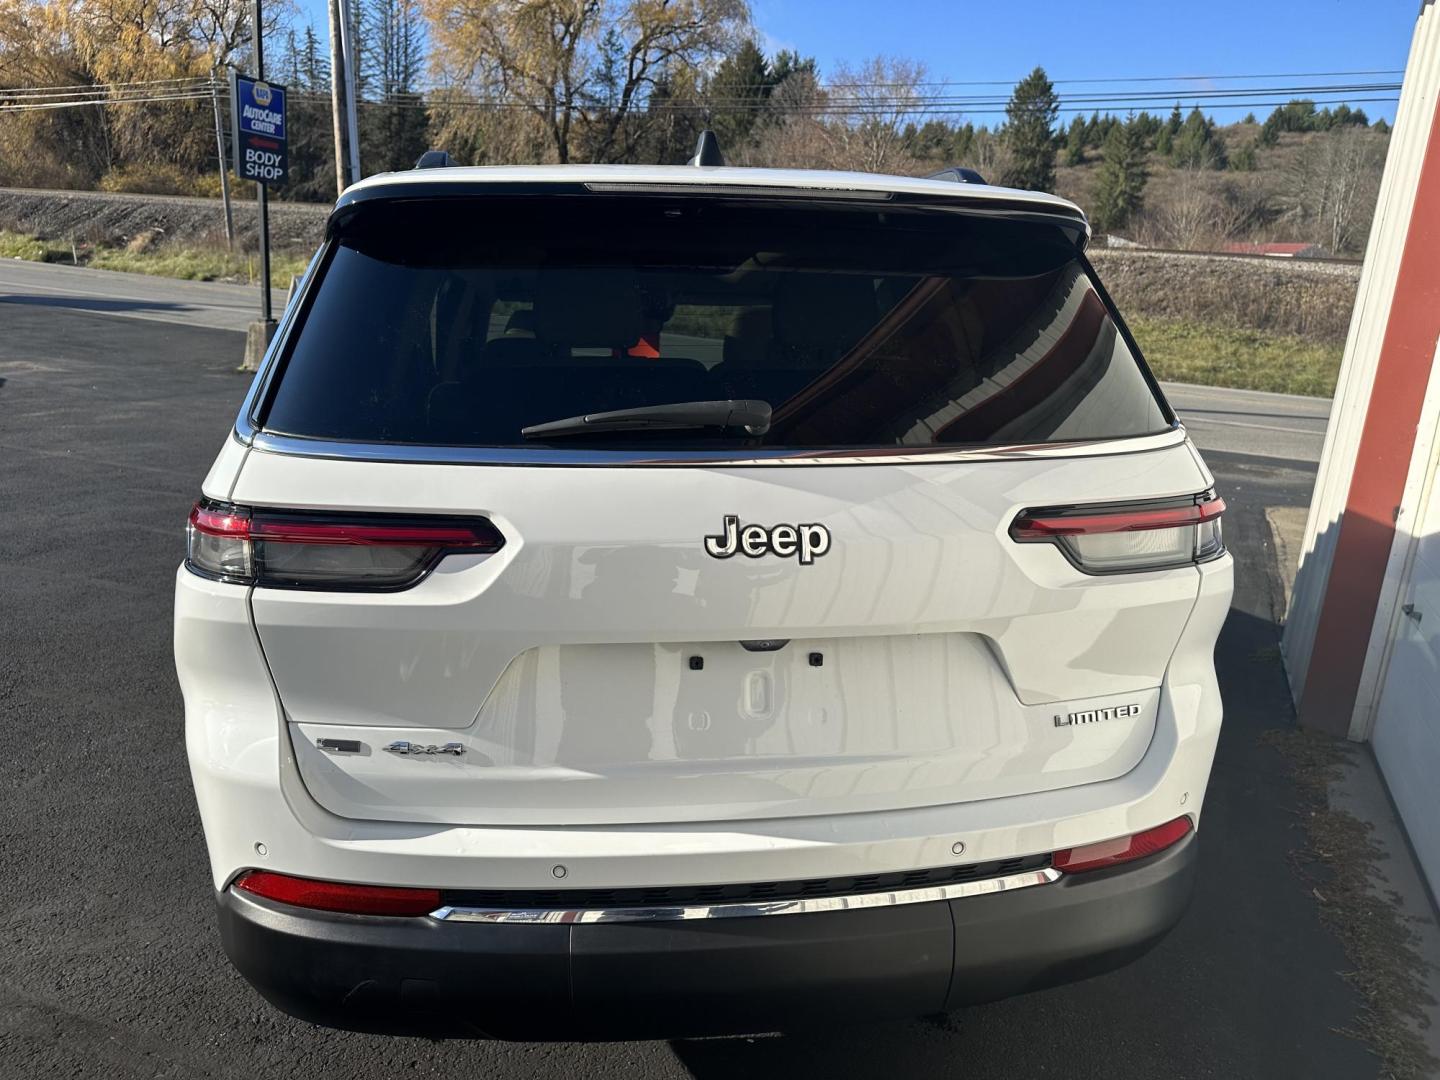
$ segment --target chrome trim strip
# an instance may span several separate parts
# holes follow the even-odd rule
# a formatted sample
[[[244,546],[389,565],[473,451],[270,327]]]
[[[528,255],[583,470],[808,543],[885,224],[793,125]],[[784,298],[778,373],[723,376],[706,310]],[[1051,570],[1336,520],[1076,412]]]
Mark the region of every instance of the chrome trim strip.
[[[296,315],[315,278],[314,271],[325,250],[323,242],[312,256],[300,280],[300,287],[292,290],[279,319],[276,330],[251,382],[232,428],[232,435],[243,445],[250,446],[258,432],[252,421],[251,417],[263,388],[267,385]]]
[[[518,924],[581,924],[627,922],[655,922],[818,913],[900,906],[985,895],[1050,884],[1062,878],[1061,871],[1048,867],[1006,876],[899,891],[869,893],[825,898],[805,898],[779,901],[686,906],[591,909],[518,909],[441,907],[429,915],[439,921]]]
[[[1182,424],[1161,433],[1117,439],[968,447],[892,447],[862,450],[754,450],[672,451],[659,456],[638,451],[510,447],[456,447],[343,442],[290,436],[263,431],[254,433],[249,444],[257,451],[290,456],[383,463],[455,464],[460,465],[625,467],[696,466],[733,467],[843,465],[906,465],[936,463],[1084,457],[1153,451],[1183,444],[1187,436]]]

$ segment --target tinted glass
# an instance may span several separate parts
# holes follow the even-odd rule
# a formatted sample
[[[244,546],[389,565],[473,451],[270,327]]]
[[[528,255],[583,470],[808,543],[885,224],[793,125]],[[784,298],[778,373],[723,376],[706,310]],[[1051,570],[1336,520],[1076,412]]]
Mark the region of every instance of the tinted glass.
[[[338,440],[472,446],[845,448],[1109,438],[1164,431],[1167,417],[1091,282],[1071,240],[1057,225],[917,209],[790,206],[720,199],[554,195],[546,197],[435,199],[363,206],[341,234],[288,356],[263,423],[269,431]],[[774,408],[771,430],[758,437],[739,429],[613,433],[525,440],[521,428],[581,414],[648,405],[733,398],[762,399]]]

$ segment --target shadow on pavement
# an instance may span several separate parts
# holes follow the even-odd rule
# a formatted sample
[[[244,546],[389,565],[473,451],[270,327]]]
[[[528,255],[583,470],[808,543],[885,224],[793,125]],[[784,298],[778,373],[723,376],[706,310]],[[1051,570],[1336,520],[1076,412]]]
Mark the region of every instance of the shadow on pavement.
[[[1237,597],[1216,652],[1227,716],[1203,811],[1200,875],[1193,904],[1175,931],[1150,953],[1127,968],[1089,980],[911,1023],[845,1026],[751,1039],[676,1041],[672,1052],[698,1080],[744,1072],[754,1076],[915,1075],[1003,1076],[1058,1073],[1079,1062],[1087,1076],[1291,1076],[1356,1078],[1377,1075],[1378,1062],[1363,1044],[1339,1033],[1353,1027],[1362,1002],[1339,974],[1348,966],[1338,941],[1321,923],[1316,903],[1292,867],[1305,838],[1296,810],[1302,803],[1280,752],[1267,743],[1265,732],[1292,729],[1295,719],[1278,651],[1278,628],[1269,613],[1269,592],[1257,559],[1237,568]]]
[[[112,313],[134,311],[159,311],[182,312],[190,309],[190,305],[167,301],[152,301],[135,298],[105,298],[79,295],[71,296],[16,294],[0,294],[0,303],[20,304],[43,307],[52,307],[100,313]]]

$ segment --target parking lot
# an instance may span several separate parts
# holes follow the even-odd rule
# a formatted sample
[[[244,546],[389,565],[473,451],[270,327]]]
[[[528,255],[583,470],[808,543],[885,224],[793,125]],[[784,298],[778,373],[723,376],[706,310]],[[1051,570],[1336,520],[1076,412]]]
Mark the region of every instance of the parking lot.
[[[1291,723],[1290,702],[1278,660],[1266,507],[1307,505],[1313,464],[1239,449],[1206,455],[1232,508],[1225,527],[1237,560],[1236,602],[1217,652],[1228,715],[1201,830],[1202,868],[1197,900],[1176,932],[1141,962],[1108,976],[934,1019],[732,1040],[586,1045],[539,1045],[373,1038],[317,1029],[271,1010],[226,964],[213,926],[211,887],[183,747],[181,704],[171,658],[170,604],[186,514],[247,385],[235,372],[242,336],[232,331],[146,318],[141,301],[116,300],[104,307],[58,293],[0,291],[0,710],[5,742],[0,764],[0,1074],[128,1077],[591,1076],[661,1077],[859,1075],[1187,1077],[1376,1076],[1377,1058],[1346,1034],[1362,1004],[1339,973],[1347,963],[1291,862],[1300,841],[1292,782],[1262,733]]]

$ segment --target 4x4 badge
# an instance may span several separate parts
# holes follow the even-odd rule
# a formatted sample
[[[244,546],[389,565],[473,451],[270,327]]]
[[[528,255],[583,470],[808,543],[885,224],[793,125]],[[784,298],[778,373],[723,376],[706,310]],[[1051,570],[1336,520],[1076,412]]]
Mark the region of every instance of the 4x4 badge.
[[[727,559],[738,553],[750,558],[758,558],[771,554],[784,558],[797,556],[801,565],[808,565],[828,552],[831,546],[831,534],[826,526],[819,524],[779,524],[767,527],[756,524],[739,525],[738,515],[724,515],[722,532],[717,535],[707,535],[704,539],[705,551],[716,559]]]

